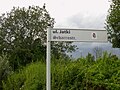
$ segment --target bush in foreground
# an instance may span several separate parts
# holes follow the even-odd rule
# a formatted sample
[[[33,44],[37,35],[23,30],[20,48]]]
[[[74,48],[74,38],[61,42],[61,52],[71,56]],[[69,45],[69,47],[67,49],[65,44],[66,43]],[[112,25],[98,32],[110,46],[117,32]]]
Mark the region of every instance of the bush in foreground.
[[[52,73],[52,81],[51,90],[119,90],[120,86],[120,60],[114,55],[112,55],[105,53],[103,57],[96,60],[97,61],[92,60],[93,58],[90,54],[88,59],[88,57],[84,58],[81,58],[75,61],[71,61],[67,60],[68,61],[59,60],[59,62],[58,63],[54,62],[51,63]],[[33,63],[29,65],[23,69],[18,72],[15,72],[13,75],[9,76],[7,80],[5,81],[3,81],[3,86],[4,90],[20,90],[18,89],[25,90],[45,90],[46,75],[45,72],[46,72],[45,68],[45,64],[40,62],[36,62],[38,63]],[[54,61],[53,59],[52,61]]]
[[[45,64],[44,64],[40,62],[35,62],[37,63],[33,63],[29,65],[23,69],[16,72],[9,76],[7,80],[3,82],[3,86],[4,90],[44,90],[45,88]]]

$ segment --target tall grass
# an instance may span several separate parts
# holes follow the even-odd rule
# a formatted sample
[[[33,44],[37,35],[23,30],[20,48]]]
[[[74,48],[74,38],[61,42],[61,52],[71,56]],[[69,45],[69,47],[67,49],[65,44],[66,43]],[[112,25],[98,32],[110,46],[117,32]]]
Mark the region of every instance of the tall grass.
[[[35,62],[37,63],[32,63],[26,67],[21,70],[18,71],[9,76],[7,80],[3,82],[3,86],[4,90],[45,90],[45,81],[46,83],[45,78],[46,74],[45,73],[45,64],[40,62]]]
[[[11,72],[12,71],[10,66],[9,63],[8,58],[6,54],[2,54],[0,57],[0,90],[2,89],[2,80],[5,80],[7,78],[7,74],[8,76]]]
[[[52,76],[51,87],[52,89],[50,90],[119,90],[120,86],[120,61],[115,55],[111,55],[106,53],[102,57],[96,60],[97,61],[92,60],[93,58],[90,54],[88,59],[88,57],[84,58],[81,58],[75,61],[71,60],[58,60],[58,62],[57,64],[56,60],[52,60],[51,65]],[[7,80],[3,81],[3,86],[4,90],[46,90],[46,84],[45,86],[46,78],[46,71],[45,67],[46,67],[45,63],[39,62],[35,62],[37,63],[33,63],[9,76]]]

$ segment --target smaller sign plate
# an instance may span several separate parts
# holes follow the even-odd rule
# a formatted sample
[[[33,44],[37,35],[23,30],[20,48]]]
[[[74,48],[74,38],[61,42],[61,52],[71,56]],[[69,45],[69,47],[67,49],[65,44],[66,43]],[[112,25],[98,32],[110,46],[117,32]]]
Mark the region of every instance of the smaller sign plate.
[[[50,41],[74,41],[89,42],[107,42],[107,31],[105,30],[96,30],[82,29],[58,29],[52,28],[54,29],[51,29]]]

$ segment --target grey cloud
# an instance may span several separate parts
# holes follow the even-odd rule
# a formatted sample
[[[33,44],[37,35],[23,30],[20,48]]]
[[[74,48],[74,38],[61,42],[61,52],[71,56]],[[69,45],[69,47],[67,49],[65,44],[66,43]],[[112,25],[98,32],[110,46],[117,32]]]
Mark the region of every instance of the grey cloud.
[[[77,14],[68,18],[66,19],[68,20],[63,21],[65,22],[58,25],[60,27],[62,27],[69,28],[67,27],[72,28],[80,28],[95,29],[104,29],[105,25],[104,26],[106,16],[104,15],[89,15],[78,13],[80,14]],[[73,57],[77,58],[81,56],[82,54],[82,56],[86,56],[88,53],[88,52],[93,53],[93,49],[96,47],[102,48],[104,51],[109,51],[107,52],[115,54],[119,56],[120,52],[120,50],[117,48],[112,48],[112,44],[108,43],[91,43],[77,42],[72,43],[78,46],[76,47],[80,48],[74,52],[74,53],[69,54],[74,56]]]
[[[99,29],[103,28],[102,29],[104,28],[104,24],[106,16],[104,15],[93,15],[95,16],[90,15],[80,14],[81,13],[77,14],[67,19],[67,25],[71,27],[82,28],[88,28]]]

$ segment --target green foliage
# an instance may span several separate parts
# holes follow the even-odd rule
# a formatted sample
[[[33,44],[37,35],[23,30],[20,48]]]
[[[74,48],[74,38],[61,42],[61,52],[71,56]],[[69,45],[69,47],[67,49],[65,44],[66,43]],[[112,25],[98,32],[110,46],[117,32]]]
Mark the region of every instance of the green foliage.
[[[25,68],[18,71],[17,71],[8,77],[7,81],[3,82],[3,87],[4,89],[2,90],[45,90],[45,80],[46,82],[45,77],[45,64],[40,62],[35,62],[37,63],[32,63]]]
[[[109,9],[107,18],[106,23],[106,28],[108,32],[109,37],[109,41],[112,42],[114,48],[115,47],[120,48],[120,0],[111,0],[111,2],[110,9]]]
[[[1,57],[0,55],[0,90],[2,89],[2,80],[5,80],[7,78],[7,74],[8,76],[11,72],[11,67],[10,67],[7,55],[3,54],[2,55]]]
[[[81,58],[75,61],[65,60],[58,60],[58,63],[53,61],[57,61],[56,60],[52,60],[51,64],[52,76],[51,86],[51,90],[119,90],[120,86],[120,60],[114,55],[109,54],[105,52],[103,55],[103,57],[97,59],[96,61],[92,60],[93,58],[94,57],[90,54],[85,58]],[[33,63],[22,69],[18,72],[16,72],[9,76],[8,79],[3,81],[3,86],[4,90],[20,90],[18,89],[25,90],[46,90],[45,84],[46,80],[45,69],[45,64],[40,62]]]
[[[50,16],[45,7],[41,8],[38,6],[29,6],[29,8],[16,8],[14,7],[9,13],[1,15],[0,18],[0,53],[3,52],[7,53],[10,57],[10,63],[14,70],[15,69],[19,67],[17,66],[25,65],[35,60],[39,60],[42,58],[46,59],[45,58],[45,53],[46,34],[46,30],[47,28],[50,23],[52,28],[54,24],[54,19],[50,17]],[[38,56],[39,55],[41,56]]]
[[[10,64],[14,70],[18,68],[20,66],[24,66],[29,63],[38,60],[45,60],[46,52],[46,31],[48,27],[49,23],[53,28],[55,22],[53,18],[51,18],[48,12],[45,8],[45,6],[43,6],[43,8],[38,7],[40,6],[29,6],[29,8],[24,8],[14,7],[9,13],[1,15],[0,18],[0,54],[3,52],[7,53],[10,57],[9,62],[10,60]],[[56,58],[67,57],[66,53],[64,52],[70,52],[75,50],[76,46],[71,44],[73,43],[71,42],[66,43],[64,42],[52,42],[52,50],[51,50],[53,55],[52,56]]]
[[[51,42],[52,46],[51,44],[52,53],[53,55],[52,56],[57,59],[63,59],[63,58],[65,59],[69,56],[65,53],[68,52],[74,52],[77,48],[77,46],[76,45],[72,45],[72,42]]]

